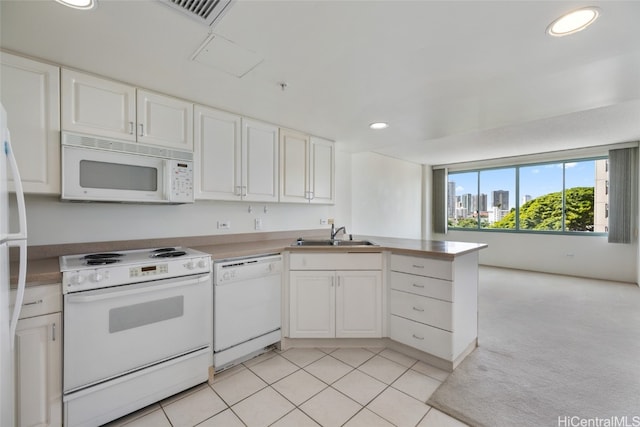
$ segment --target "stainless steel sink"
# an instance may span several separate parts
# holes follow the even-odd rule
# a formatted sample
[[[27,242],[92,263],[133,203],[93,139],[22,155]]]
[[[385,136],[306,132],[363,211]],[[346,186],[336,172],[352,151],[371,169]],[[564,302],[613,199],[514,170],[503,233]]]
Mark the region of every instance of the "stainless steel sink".
[[[366,240],[329,240],[331,239],[323,240],[309,240],[299,239],[291,245],[293,246],[356,246],[377,246],[376,244],[370,241]]]
[[[376,244],[370,241],[364,240],[339,240],[334,242],[339,246],[377,246]]]

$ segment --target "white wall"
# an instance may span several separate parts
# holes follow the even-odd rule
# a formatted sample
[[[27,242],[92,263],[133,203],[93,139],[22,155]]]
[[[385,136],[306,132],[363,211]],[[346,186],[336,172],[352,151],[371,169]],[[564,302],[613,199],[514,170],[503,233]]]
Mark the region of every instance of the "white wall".
[[[422,165],[395,159],[370,152],[352,154],[351,178],[352,182],[352,230],[348,230],[354,234],[407,238],[422,238]]]
[[[330,218],[351,220],[351,155],[344,152],[336,152],[336,205],[320,205],[207,201],[197,201],[193,204],[183,205],[152,205],[111,203],[61,202],[58,197],[28,195],[26,201],[28,228],[28,244],[32,245],[145,239],[152,238],[198,236],[254,232],[254,218],[263,218],[263,231],[278,231],[329,228],[320,224],[320,220]],[[231,221],[231,228],[227,230],[217,230],[217,221]],[[12,218],[16,218],[15,203],[11,202]],[[247,211],[250,205],[253,212]]]
[[[446,235],[437,234],[433,237],[442,240],[486,243],[490,246],[480,252],[480,263],[486,265],[586,277],[635,283],[637,279],[637,245],[609,244],[605,236],[591,236],[539,235],[520,233],[451,231]]]

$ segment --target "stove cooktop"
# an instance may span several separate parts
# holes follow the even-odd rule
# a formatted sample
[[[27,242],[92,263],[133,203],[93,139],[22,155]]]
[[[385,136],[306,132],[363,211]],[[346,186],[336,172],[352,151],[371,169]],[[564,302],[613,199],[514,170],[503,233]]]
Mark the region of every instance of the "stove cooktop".
[[[189,248],[177,247],[165,247],[161,248],[132,250],[112,252],[83,254],[60,256],[60,268],[62,272],[73,270],[92,269],[90,268],[113,266],[125,266],[151,262],[155,261],[173,259],[188,259],[198,257],[209,255]]]

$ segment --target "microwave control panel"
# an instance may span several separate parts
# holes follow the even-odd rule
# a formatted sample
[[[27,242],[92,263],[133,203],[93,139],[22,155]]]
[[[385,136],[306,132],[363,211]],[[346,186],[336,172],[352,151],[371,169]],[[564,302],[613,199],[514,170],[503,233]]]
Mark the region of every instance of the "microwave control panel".
[[[190,203],[194,202],[194,183],[193,162],[189,161],[175,160],[170,161],[170,174],[171,178],[170,191],[170,201],[174,203]]]

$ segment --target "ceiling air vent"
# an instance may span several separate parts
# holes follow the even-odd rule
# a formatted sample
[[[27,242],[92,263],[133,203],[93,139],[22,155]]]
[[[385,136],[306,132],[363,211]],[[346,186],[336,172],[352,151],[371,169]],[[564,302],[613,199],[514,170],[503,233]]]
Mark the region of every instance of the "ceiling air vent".
[[[178,10],[201,23],[211,26],[218,22],[227,11],[235,0],[159,0],[164,4]]]

